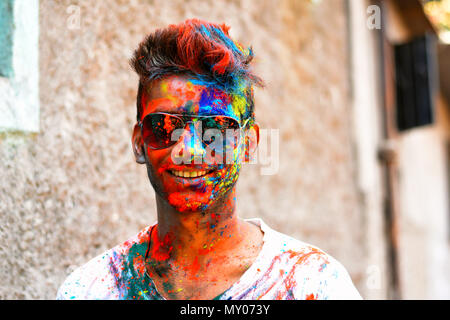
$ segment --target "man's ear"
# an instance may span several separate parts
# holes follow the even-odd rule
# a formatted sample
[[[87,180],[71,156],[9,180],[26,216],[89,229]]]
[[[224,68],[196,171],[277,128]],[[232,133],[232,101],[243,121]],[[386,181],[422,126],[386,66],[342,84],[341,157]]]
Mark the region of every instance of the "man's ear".
[[[259,129],[259,125],[255,122],[245,133],[245,162],[250,162],[250,160],[255,152],[259,143],[259,138],[260,134]]]
[[[137,163],[141,164],[145,164],[145,160],[144,145],[142,137],[141,130],[140,126],[137,124],[135,124],[132,137],[132,146],[135,157]]]

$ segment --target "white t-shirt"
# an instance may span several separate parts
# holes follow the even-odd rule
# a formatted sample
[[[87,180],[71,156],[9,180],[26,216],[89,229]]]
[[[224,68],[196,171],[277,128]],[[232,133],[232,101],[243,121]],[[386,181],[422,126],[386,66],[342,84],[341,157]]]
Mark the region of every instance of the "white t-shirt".
[[[318,248],[302,242],[271,229],[261,219],[248,219],[247,221],[259,226],[264,234],[262,249],[254,262],[244,273],[239,280],[223,293],[215,298],[221,300],[264,300],[293,299],[297,300],[312,299],[361,299],[346,269],[335,259]],[[152,280],[146,271],[144,259],[148,244],[151,225],[136,236],[96,257],[77,269],[69,276],[58,290],[57,299],[142,299],[159,300],[164,299],[158,292]]]

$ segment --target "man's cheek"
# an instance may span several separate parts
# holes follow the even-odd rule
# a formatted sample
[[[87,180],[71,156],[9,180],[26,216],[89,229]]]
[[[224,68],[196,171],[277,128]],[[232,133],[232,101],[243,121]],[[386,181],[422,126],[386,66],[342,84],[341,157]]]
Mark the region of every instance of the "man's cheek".
[[[218,174],[215,179],[215,183],[210,196],[217,198],[226,193],[233,187],[237,180],[239,175],[240,167],[238,163],[233,165],[228,165],[223,169],[218,171]]]
[[[153,150],[148,147],[147,148],[147,158],[149,163],[153,170],[155,177],[157,177],[161,178],[168,167],[167,161],[163,160],[167,157],[167,151],[166,153],[165,149],[161,150]]]

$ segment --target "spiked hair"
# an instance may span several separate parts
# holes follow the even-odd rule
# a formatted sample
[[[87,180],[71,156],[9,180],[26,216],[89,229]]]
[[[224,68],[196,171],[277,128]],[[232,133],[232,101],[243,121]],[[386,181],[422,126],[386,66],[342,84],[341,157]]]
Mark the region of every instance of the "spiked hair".
[[[242,118],[254,118],[254,110],[253,85],[263,87],[263,81],[250,70],[250,63],[254,57],[251,47],[245,49],[237,42],[230,38],[228,33],[229,27],[224,24],[219,25],[195,19],[190,19],[178,25],[170,25],[163,29],[159,29],[146,37],[135,51],[129,63],[140,77],[137,100],[137,118],[140,119],[141,109],[141,99],[143,88],[152,82],[169,75],[187,75],[196,78],[209,85],[220,89],[230,94],[238,95],[246,100],[246,111]]]

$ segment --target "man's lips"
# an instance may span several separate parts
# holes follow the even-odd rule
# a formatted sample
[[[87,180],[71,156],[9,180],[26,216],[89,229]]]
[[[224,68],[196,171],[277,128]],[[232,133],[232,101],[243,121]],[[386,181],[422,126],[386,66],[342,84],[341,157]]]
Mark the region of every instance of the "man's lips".
[[[208,175],[219,169],[216,167],[201,165],[166,165],[159,168],[159,172],[168,172],[169,174],[178,178],[189,179],[200,178]]]
[[[215,170],[168,170],[169,173],[177,177],[190,179],[195,178],[202,177],[214,171]]]

